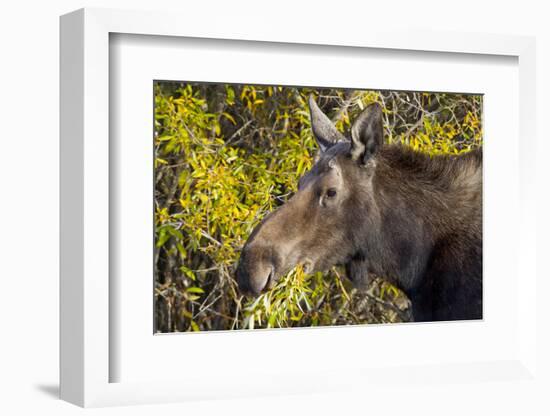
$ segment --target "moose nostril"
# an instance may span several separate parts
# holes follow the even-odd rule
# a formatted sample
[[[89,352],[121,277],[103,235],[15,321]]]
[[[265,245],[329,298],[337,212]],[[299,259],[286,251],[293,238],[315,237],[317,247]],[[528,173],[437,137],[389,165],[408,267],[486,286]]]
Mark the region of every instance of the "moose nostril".
[[[243,262],[238,265],[235,273],[239,291],[244,295],[250,295],[257,296],[264,290],[273,286],[275,281],[274,269],[272,266],[264,267],[250,267],[251,263]]]
[[[275,279],[275,274],[276,264],[273,259],[271,247],[266,245],[248,244],[242,250],[237,267],[235,271],[235,275],[239,290],[242,294],[258,296],[264,290],[273,286]]]

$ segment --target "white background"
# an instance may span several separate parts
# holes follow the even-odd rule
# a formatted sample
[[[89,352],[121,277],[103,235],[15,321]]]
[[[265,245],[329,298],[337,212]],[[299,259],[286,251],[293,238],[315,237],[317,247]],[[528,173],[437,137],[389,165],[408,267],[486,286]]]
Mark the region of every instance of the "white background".
[[[118,259],[110,277],[117,290],[112,294],[117,313],[116,327],[111,329],[111,345],[118,359],[111,361],[111,380],[126,383],[186,379],[191,374],[216,374],[219,379],[228,376],[236,385],[235,374],[245,379],[283,374],[288,378],[317,374],[322,363],[322,370],[390,368],[447,363],[473,363],[515,359],[518,353],[517,308],[517,247],[502,237],[502,228],[506,226],[509,239],[518,241],[518,224],[508,220],[519,216],[519,166],[517,146],[518,75],[517,59],[469,55],[437,57],[432,54],[314,47],[294,45],[291,50],[275,45],[178,39],[147,38],[142,36],[117,35],[112,38],[111,63],[111,114],[114,120],[111,138],[111,214],[115,219],[112,223],[111,258]],[[383,326],[325,328],[308,331],[298,330],[187,334],[151,336],[153,322],[151,289],[153,270],[153,217],[151,213],[152,187],[142,186],[153,183],[153,149],[151,145],[153,110],[152,79],[203,80],[234,82],[268,82],[276,84],[391,89],[415,89],[423,91],[455,91],[483,93],[484,145],[484,224],[484,321]],[[190,356],[193,360],[170,360],[170,365],[159,365],[160,357]],[[245,370],[242,362],[262,362]],[[241,65],[220,67],[219,62],[233,62]],[[346,348],[346,354],[334,354],[337,348]],[[399,378],[403,379],[409,372],[405,370]],[[202,391],[200,382],[193,385]]]
[[[0,8],[1,100],[2,140],[0,170],[2,201],[0,210],[2,299],[0,303],[2,322],[2,341],[0,349],[0,413],[5,414],[64,414],[81,413],[81,409],[57,400],[58,366],[58,52],[58,15],[85,6],[178,10],[189,13],[189,19],[203,19],[208,26],[208,13],[225,14],[224,8],[242,9],[242,21],[235,21],[235,32],[245,32],[247,25],[261,25],[261,19],[248,17],[254,8],[262,7],[263,18],[281,21],[281,28],[310,17],[330,30],[332,18],[353,25],[382,24],[387,18],[411,28],[422,25],[441,30],[537,35],[539,132],[548,131],[550,55],[550,30],[547,25],[548,12],[544,10],[544,2],[527,1],[517,2],[484,2],[464,0],[446,7],[439,1],[379,1],[356,10],[353,2],[304,2],[277,0],[270,7],[257,2],[217,2],[212,0],[191,5],[181,1],[68,1],[54,0],[47,2],[32,1],[4,2]],[[520,385],[503,383],[482,394],[473,386],[460,383],[454,385],[434,386],[428,390],[412,389],[385,403],[365,391],[364,395],[342,393],[312,397],[286,397],[93,410],[101,414],[147,414],[162,412],[184,414],[263,414],[300,413],[333,414],[378,413],[386,405],[388,414],[422,410],[407,408],[407,395],[427,395],[425,414],[446,414],[542,414],[542,391],[530,391]],[[539,237],[550,231],[544,212],[550,212],[547,195],[548,181],[548,164],[543,159],[550,149],[548,143],[541,140],[538,149],[539,186],[541,190],[539,209]],[[539,334],[544,340],[545,350],[549,351],[548,332]],[[548,365],[547,353],[538,355],[542,365]],[[208,12],[199,10],[202,3]]]

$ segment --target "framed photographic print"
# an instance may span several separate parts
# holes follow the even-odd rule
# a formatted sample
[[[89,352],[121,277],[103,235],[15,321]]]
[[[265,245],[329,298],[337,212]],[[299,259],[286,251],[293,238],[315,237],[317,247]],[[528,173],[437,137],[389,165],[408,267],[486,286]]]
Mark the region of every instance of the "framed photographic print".
[[[328,34],[313,25],[281,33],[270,23],[236,35],[225,20],[206,32],[201,25],[172,14],[86,9],[61,17],[61,397],[82,407],[281,394],[366,391],[389,394],[385,386],[399,379],[399,390],[460,382],[496,395],[495,383],[535,383],[536,305],[532,291],[536,281],[532,180],[534,160],[532,99],[535,91],[533,39],[501,35],[408,32],[393,28],[356,29]]]

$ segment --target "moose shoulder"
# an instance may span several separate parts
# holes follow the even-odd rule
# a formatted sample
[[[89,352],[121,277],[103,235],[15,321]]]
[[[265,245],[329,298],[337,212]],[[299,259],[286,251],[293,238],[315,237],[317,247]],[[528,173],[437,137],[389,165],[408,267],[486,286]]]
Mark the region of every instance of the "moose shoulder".
[[[411,299],[414,321],[481,319],[482,313],[482,149],[455,156],[430,156],[401,145],[385,145],[381,107],[372,103],[353,123],[350,140],[343,136],[319,108],[314,100],[310,98],[312,130],[321,150],[319,159],[310,171],[300,179],[297,193],[282,206],[267,216],[253,232],[243,248],[236,275],[242,292],[257,294],[273,285],[278,278],[300,263],[309,271],[325,270],[335,265],[344,265],[349,279],[358,285],[364,285],[370,273],[391,278]]]

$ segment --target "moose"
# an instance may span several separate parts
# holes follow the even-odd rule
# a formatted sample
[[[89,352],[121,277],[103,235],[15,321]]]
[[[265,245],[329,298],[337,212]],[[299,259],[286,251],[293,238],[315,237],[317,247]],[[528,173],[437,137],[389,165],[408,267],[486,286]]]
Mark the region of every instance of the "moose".
[[[402,144],[385,144],[382,107],[376,103],[368,105],[352,124],[349,139],[340,133],[318,106],[314,98],[310,96],[309,103],[312,131],[320,150],[315,165],[299,180],[297,192],[284,204],[266,216],[250,235],[242,250],[236,272],[237,282],[242,293],[256,295],[272,287],[278,278],[300,264],[306,272],[323,271],[335,265],[344,266],[347,276],[357,288],[369,284],[369,276],[376,275],[386,277],[406,294],[411,302],[413,320],[417,322],[482,319],[482,148],[455,155],[427,155]]]

